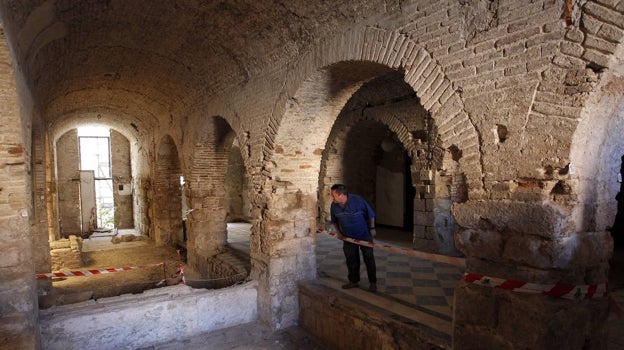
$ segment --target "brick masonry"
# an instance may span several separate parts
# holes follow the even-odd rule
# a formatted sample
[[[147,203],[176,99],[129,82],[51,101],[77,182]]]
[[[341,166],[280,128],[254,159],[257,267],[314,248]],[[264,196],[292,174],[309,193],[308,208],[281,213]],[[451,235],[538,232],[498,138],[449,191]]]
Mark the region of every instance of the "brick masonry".
[[[315,278],[311,235],[328,203],[325,191],[332,181],[354,182],[354,189],[373,199],[374,180],[360,169],[371,169],[371,159],[352,150],[354,143],[369,153],[387,129],[394,133],[412,160],[412,184],[422,196],[415,201],[416,234],[436,238],[436,232],[453,233],[456,245],[468,258],[468,271],[530,281],[603,282],[611,249],[607,228],[615,213],[613,175],[622,147],[618,119],[621,103],[622,50],[624,11],[619,1],[558,2],[546,0],[495,2],[417,1],[397,3],[382,1],[309,2],[272,7],[263,2],[230,4],[212,8],[185,8],[166,1],[140,6],[142,2],[43,3],[39,7],[0,5],[3,26],[0,145],[2,152],[0,216],[24,246],[18,249],[13,239],[2,244],[8,280],[14,290],[33,287],[31,282],[13,278],[30,258],[30,237],[38,237],[37,248],[45,245],[25,217],[42,209],[32,198],[47,178],[49,198],[56,195],[60,217],[48,216],[51,231],[61,218],[62,230],[75,230],[76,187],[71,184],[73,165],[62,166],[56,179],[45,176],[40,154],[42,130],[33,133],[32,124],[43,126],[51,139],[68,145],[47,151],[57,167],[76,155],[70,141],[61,137],[82,123],[105,123],[129,139],[135,225],[143,232],[169,243],[181,206],[177,200],[162,202],[180,194],[178,190],[167,192],[181,173],[188,181],[189,207],[195,209],[189,218],[189,261],[200,271],[210,256],[218,253],[225,240],[227,165],[234,137],[249,180],[249,212],[254,224],[251,241],[253,277],[258,280],[258,316],[276,328],[296,323],[298,306],[294,281]],[[506,339],[509,343],[491,346],[540,347],[543,337],[528,345],[522,331],[512,335],[513,324],[497,319],[478,327],[472,317],[457,314],[456,339]],[[550,324],[545,311],[535,308],[521,322],[552,328],[555,344],[564,345],[569,338],[553,329],[591,329],[584,319],[604,322],[603,303],[568,313],[563,323]],[[430,114],[436,129],[434,179],[421,179],[418,138],[423,114]],[[460,309],[484,300],[504,311],[529,302],[502,294],[477,293],[462,285],[455,296]],[[378,90],[368,95],[385,96],[367,108],[349,99],[370,81]],[[32,304],[7,314],[20,316],[22,329],[36,329]],[[406,90],[413,94],[414,110],[401,105]],[[590,343],[602,334],[588,331],[580,336]],[[379,82],[396,74],[405,84]],[[456,348],[469,348],[473,344],[457,341]],[[116,26],[127,17],[132,26]],[[363,137],[356,141],[347,140],[349,134]],[[34,341],[26,330],[22,341]],[[162,145],[173,152],[161,156]],[[243,12],[255,21],[241,20]],[[33,303],[26,295],[19,302]]]

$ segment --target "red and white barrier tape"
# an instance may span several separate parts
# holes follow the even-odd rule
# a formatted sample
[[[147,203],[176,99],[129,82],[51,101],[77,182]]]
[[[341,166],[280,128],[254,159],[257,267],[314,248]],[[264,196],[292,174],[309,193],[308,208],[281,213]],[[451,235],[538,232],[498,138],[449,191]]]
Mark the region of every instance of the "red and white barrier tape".
[[[138,266],[129,266],[123,267],[111,268],[92,270],[84,270],[64,271],[54,272],[48,273],[36,274],[36,279],[45,279],[59,277],[91,276],[95,275],[106,274],[125,271],[146,268],[156,266],[164,266],[164,262],[160,262],[160,263],[148,265]]]
[[[184,273],[183,264],[179,264],[178,267],[178,268],[174,274],[173,273],[172,278],[176,278],[177,276],[178,280],[177,283],[183,282],[181,283],[186,284]]]
[[[367,241],[345,237],[340,239],[337,234],[321,229],[317,229],[317,233],[321,233],[333,237],[349,242],[368,247],[379,248],[385,250],[423,259],[452,265],[464,268],[466,267],[465,259],[463,258],[447,256],[438,254],[430,253],[404,248],[396,247],[391,245],[372,243]]]
[[[607,297],[610,307],[610,311],[617,315],[620,319],[624,318],[624,312],[610,293],[608,287],[607,283],[587,285],[548,284],[538,284],[530,283],[514,280],[508,280],[471,273],[465,273],[462,280],[469,283],[517,292],[540,294],[574,300],[582,300],[603,297]]]
[[[514,280],[509,280],[472,273],[465,273],[463,277],[463,281],[480,285],[512,291],[528,293],[537,293],[555,297],[577,300],[601,297],[607,297],[609,294],[607,283],[587,285],[551,284],[540,284],[530,283]]]

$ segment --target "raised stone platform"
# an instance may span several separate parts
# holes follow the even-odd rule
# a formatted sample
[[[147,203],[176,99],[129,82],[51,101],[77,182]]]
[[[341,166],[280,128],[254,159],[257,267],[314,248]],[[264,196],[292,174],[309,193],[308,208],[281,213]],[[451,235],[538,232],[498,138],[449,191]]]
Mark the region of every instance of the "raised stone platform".
[[[344,291],[339,289],[339,282],[327,279],[299,283],[300,310],[299,325],[309,333],[341,349],[451,349],[451,320],[427,311],[399,304],[392,300],[388,300],[386,296],[374,294],[363,290],[355,289]]]
[[[82,247],[83,239],[74,235],[70,235],[68,239],[63,239],[51,242],[50,242],[51,271],[57,271],[65,269],[74,269],[82,267],[84,264],[82,257]]]

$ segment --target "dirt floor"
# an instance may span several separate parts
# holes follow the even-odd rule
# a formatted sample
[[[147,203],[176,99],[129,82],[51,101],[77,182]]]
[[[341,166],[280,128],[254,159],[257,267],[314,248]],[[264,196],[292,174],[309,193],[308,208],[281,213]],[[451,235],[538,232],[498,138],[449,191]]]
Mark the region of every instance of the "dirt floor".
[[[138,266],[142,268],[119,272],[83,277],[75,277],[53,278],[47,295],[40,296],[39,300],[40,308],[48,308],[54,305],[70,304],[91,299],[97,299],[131,293],[140,293],[148,289],[157,288],[162,285],[163,280],[170,285],[178,281],[174,276],[180,263],[186,263],[185,252],[182,248],[179,252],[173,246],[157,246],[149,239],[141,239],[113,244],[110,236],[84,238],[83,245],[83,254],[84,266],[76,270],[88,270]],[[610,290],[620,299],[620,303],[624,303],[621,298],[624,293],[624,247],[616,246],[610,263],[609,284]]]
[[[85,265],[77,270],[95,270],[126,267],[141,267],[137,269],[89,276],[75,276],[52,279],[52,285],[48,295],[39,297],[40,308],[46,308],[56,305],[70,304],[90,299],[97,299],[131,293],[140,293],[147,289],[156,288],[163,282],[171,284],[177,280],[174,275],[178,269],[179,264],[184,262],[185,258],[183,250],[179,254],[173,246],[157,246],[149,239],[113,244],[110,237],[84,239],[82,256]]]

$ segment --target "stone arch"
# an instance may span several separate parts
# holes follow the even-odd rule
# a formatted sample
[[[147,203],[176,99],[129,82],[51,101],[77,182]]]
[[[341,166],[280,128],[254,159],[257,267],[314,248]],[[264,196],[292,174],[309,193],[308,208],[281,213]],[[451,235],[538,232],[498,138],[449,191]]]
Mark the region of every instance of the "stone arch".
[[[259,289],[259,314],[270,326],[295,324],[298,304],[296,298],[288,304],[282,302],[296,295],[295,286],[284,288],[281,279],[298,280],[315,276],[315,255],[309,248],[316,223],[318,180],[322,151],[336,117],[350,96],[365,82],[391,69],[404,71],[405,79],[437,124],[442,146],[459,148],[463,157],[459,160],[465,176],[467,188],[477,195],[483,192],[482,170],[479,136],[472,121],[464,110],[462,101],[439,65],[426,49],[399,32],[373,27],[366,27],[343,33],[323,42],[296,63],[299,69],[286,81],[270,117],[263,147],[262,173],[266,175],[261,185],[264,196],[255,198],[260,213],[252,231],[260,233],[255,244],[252,236],[252,250],[258,258],[272,261],[271,280],[262,280]],[[297,260],[297,266],[286,266],[278,261]],[[348,76],[337,74],[348,70],[341,69],[349,65]],[[306,94],[315,97],[305,99]],[[277,300],[282,301],[281,305],[276,305]],[[323,93],[312,94],[317,90]]]
[[[322,156],[319,180],[319,221],[323,226],[329,219],[329,208],[331,201],[328,188],[335,183],[343,183],[352,191],[361,195],[371,204],[378,214],[378,223],[407,231],[420,248],[423,244],[446,254],[456,254],[453,236],[455,225],[450,212],[451,197],[448,189],[456,176],[449,161],[442,162],[446,153],[440,145],[433,120],[415,96],[411,87],[403,81],[402,74],[388,69],[388,74],[367,82],[352,96],[338,116],[330,133]],[[392,150],[383,147],[386,141],[400,146],[399,154],[395,146]],[[393,177],[394,186],[387,186],[389,177]],[[405,155],[403,160],[400,153]]]
[[[357,61],[366,62],[405,72],[405,80],[413,89],[424,107],[431,115],[437,125],[442,148],[456,147],[462,151],[461,168],[465,170],[464,174],[469,191],[474,194],[480,194],[483,189],[480,138],[470,117],[464,110],[461,98],[441,67],[424,47],[419,47],[415,42],[399,32],[375,27],[361,27],[322,42],[317,49],[302,58],[299,64],[303,71],[297,71],[297,77],[306,77],[306,81],[315,81],[314,75],[326,69],[331,76],[331,67],[338,67],[345,62]],[[314,89],[314,84],[291,85],[282,92],[278,105],[271,118],[271,124],[280,126],[278,135],[278,128],[270,128],[266,134],[265,151],[265,160],[269,165],[276,153],[282,151],[280,135],[300,135],[293,138],[310,135],[312,129],[318,137],[305,143],[308,151],[317,152],[322,146],[322,142],[316,139],[326,139],[333,122],[331,114],[319,115],[311,120],[297,112],[299,100],[295,95],[305,93],[305,90]],[[340,102],[366,80],[370,79],[379,73],[379,68],[360,73],[360,81],[346,82],[339,93],[327,100],[325,107],[334,111],[340,110]],[[301,128],[302,124],[297,121],[309,124],[307,128]],[[293,130],[292,125],[300,126],[299,130]],[[278,107],[283,102],[283,111]]]
[[[229,155],[236,135],[227,120],[218,116],[203,119],[196,132],[192,159],[189,163],[191,166],[185,179],[185,190],[189,203],[190,212],[187,217],[187,236],[188,262],[190,267],[206,277],[209,269],[208,260],[213,256],[223,251],[226,243],[227,233],[226,178]]]
[[[111,109],[107,109],[97,112],[87,109],[79,108],[56,118],[55,122],[49,125],[48,132],[50,136],[48,157],[50,164],[54,164],[58,161],[56,157],[56,144],[62,135],[80,126],[86,125],[106,127],[122,136],[129,143],[130,157],[130,171],[121,178],[117,177],[113,182],[124,183],[130,182],[133,189],[131,198],[123,199],[132,203],[127,203],[123,206],[132,208],[132,219],[126,222],[132,221],[135,229],[144,234],[148,234],[151,230],[148,215],[148,195],[145,184],[150,182],[146,180],[149,175],[151,165],[148,159],[152,156],[147,145],[152,143],[151,136],[147,139],[145,134],[149,129],[147,125],[135,119],[131,116],[123,112]],[[50,201],[51,216],[57,217],[58,200]],[[48,180],[51,184],[56,183],[56,175],[53,171]],[[58,225],[50,228],[52,236],[59,231]],[[48,196],[56,199],[56,191],[49,191]],[[51,222],[57,222],[56,218]]]
[[[340,166],[337,162],[332,162],[329,158],[333,156],[327,151],[331,148],[332,152],[340,156],[346,147],[346,138],[335,137],[338,135],[347,135],[356,123],[363,121],[374,121],[384,125],[391,132],[396,136],[397,140],[405,150],[413,163],[418,157],[417,142],[414,138],[413,130],[410,130],[402,121],[392,114],[386,114],[380,115],[376,113],[371,113],[367,115],[358,116],[350,114],[343,120],[340,128],[333,129],[328,137],[328,143],[325,148],[326,152],[321,160],[327,165],[321,166],[319,180],[319,196],[321,212],[320,220],[322,222],[328,219],[329,212],[328,211],[331,200],[329,196],[329,189],[332,185],[326,176],[329,172],[334,177]],[[336,181],[335,177],[332,181]]]
[[[153,216],[152,214],[154,234],[152,238],[157,244],[171,244],[181,241],[182,227],[182,215],[181,192],[180,176],[182,175],[182,170],[177,147],[171,136],[166,135],[161,138],[156,151],[156,159],[154,171],[153,194]]]
[[[87,110],[75,110],[61,117],[55,117],[55,122],[49,126],[48,131],[54,143],[64,133],[78,126],[85,125],[103,126],[117,131],[133,143],[137,143],[141,135],[141,131],[146,131],[144,123],[135,124],[134,121],[124,123],[119,121],[120,118],[130,118],[127,114],[112,110],[95,112]]]

